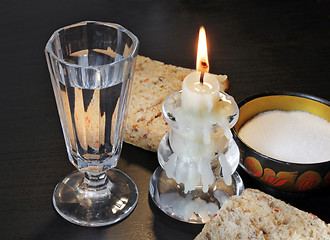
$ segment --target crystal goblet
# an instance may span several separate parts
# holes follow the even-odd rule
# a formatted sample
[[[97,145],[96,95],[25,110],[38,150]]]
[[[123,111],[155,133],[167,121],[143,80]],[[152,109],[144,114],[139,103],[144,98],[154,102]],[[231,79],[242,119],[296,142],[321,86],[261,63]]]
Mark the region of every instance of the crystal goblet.
[[[121,152],[123,140],[123,127],[127,113],[131,86],[138,49],[139,42],[136,36],[121,26],[116,24],[91,21],[86,21],[61,28],[53,33],[46,45],[45,52],[66,146],[70,161],[78,170],[65,177],[55,188],[53,195],[53,204],[58,213],[67,220],[78,225],[95,227],[108,225],[119,221],[129,215],[136,206],[138,198],[137,188],[133,181],[124,173],[115,168]]]

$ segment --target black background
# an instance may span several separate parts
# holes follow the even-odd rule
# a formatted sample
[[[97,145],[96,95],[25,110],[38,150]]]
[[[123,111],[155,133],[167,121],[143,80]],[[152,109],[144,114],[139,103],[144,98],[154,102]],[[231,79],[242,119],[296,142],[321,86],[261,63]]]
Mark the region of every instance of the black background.
[[[86,0],[26,1],[13,0],[0,2],[0,48],[1,70],[0,74],[1,88],[0,101],[1,105],[0,170],[0,214],[1,218],[0,231],[2,239],[193,239],[203,227],[181,223],[169,218],[157,209],[150,200],[148,194],[148,186],[151,175],[158,165],[156,154],[125,144],[117,167],[127,173],[137,184],[140,195],[138,205],[132,214],[123,221],[112,226],[94,229],[77,226],[65,221],[55,211],[51,203],[52,192],[57,182],[74,170],[68,159],[43,50],[50,35],[58,28],[84,20],[95,20],[119,23],[134,33],[140,39],[140,49],[139,54],[168,63],[184,67],[195,68],[197,37],[200,25],[204,25],[207,32],[210,63],[210,72],[229,75],[230,82],[229,93],[238,101],[252,94],[268,91],[292,91],[306,93],[330,100],[330,2],[309,0],[217,0],[123,0],[119,1],[101,0],[90,1]],[[329,188],[322,191],[298,196],[269,192],[293,205],[317,215],[326,222],[330,222]],[[260,187],[241,171],[240,171],[246,187]]]

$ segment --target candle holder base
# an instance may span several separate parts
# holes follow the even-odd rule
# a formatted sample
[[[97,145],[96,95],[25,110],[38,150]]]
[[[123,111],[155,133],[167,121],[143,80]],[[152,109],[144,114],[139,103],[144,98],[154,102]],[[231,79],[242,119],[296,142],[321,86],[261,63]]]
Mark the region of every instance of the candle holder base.
[[[209,220],[220,208],[226,199],[233,195],[239,195],[243,192],[244,188],[243,182],[239,174],[235,171],[232,177],[232,184],[229,186],[226,185],[222,177],[217,178],[213,185],[211,185],[205,194],[202,190],[202,186],[198,186],[195,190],[184,193],[184,184],[178,184],[173,178],[168,178],[165,171],[160,167],[158,167],[153,174],[150,181],[149,188],[150,196],[157,207],[167,215],[173,218],[184,222],[196,224],[203,224]]]
[[[158,208],[170,217],[184,222],[196,224],[203,224],[216,214],[225,201],[231,196],[235,195],[239,195],[243,192],[244,188],[243,182],[236,170],[239,162],[239,150],[234,140],[233,140],[229,129],[233,127],[238,118],[239,112],[237,104],[231,96],[223,92],[219,92],[219,101],[216,105],[214,113],[207,112],[198,117],[190,112],[183,111],[181,102],[183,91],[179,90],[170,94],[164,101],[162,110],[164,118],[171,128],[164,136],[159,145],[157,153],[158,159],[160,166],[154,172],[150,181],[149,188],[150,196]],[[207,128],[200,127],[206,124]],[[232,185],[226,185],[224,178],[227,183]],[[188,124],[192,121],[195,124]],[[196,121],[192,120],[197,117]]]

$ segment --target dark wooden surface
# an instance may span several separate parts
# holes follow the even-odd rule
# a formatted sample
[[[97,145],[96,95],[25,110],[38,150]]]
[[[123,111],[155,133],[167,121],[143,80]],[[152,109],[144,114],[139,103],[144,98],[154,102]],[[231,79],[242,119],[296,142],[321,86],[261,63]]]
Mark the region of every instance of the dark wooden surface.
[[[119,1],[103,0],[87,1],[89,0],[21,1],[12,0],[0,2],[1,113],[0,162],[0,212],[1,220],[0,229],[1,239],[193,239],[201,229],[201,226],[183,224],[164,215],[151,202],[148,195],[148,184],[152,173],[158,165],[156,154],[125,144],[118,166],[136,182],[140,195],[137,207],[129,217],[116,225],[94,229],[77,226],[67,222],[56,213],[51,202],[52,192],[57,182],[75,169],[68,160],[43,50],[51,33],[60,27],[84,20],[97,20],[119,23],[134,32],[140,40],[140,54],[168,63],[191,68],[195,67],[195,49],[199,26],[204,25],[207,31],[209,45],[211,72],[228,74],[230,81],[230,93],[238,101],[250,95],[261,92],[277,90],[293,91],[312,94],[330,100],[330,5],[328,0],[255,0],[251,1],[239,0],[139,0],[123,0]],[[312,212],[330,223],[329,188],[320,192],[297,197],[275,193],[273,194],[306,211]],[[253,181],[240,171],[247,187],[259,187]]]

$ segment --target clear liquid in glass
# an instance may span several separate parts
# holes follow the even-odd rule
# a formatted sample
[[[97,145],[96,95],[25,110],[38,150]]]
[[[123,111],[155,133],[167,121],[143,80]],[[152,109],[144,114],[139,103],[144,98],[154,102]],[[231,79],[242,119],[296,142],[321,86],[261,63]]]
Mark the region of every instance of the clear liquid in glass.
[[[65,138],[70,160],[73,164],[81,170],[90,171],[96,170],[93,162],[99,166],[97,171],[105,171],[116,166],[119,154],[121,141],[118,141],[118,137],[123,133],[121,127],[115,125],[119,122],[113,118],[121,117],[122,113],[118,110],[118,104],[122,88],[125,87],[125,82],[116,81],[108,82],[94,81],[93,86],[89,86],[89,81],[74,81],[68,77],[66,82],[59,81],[60,97],[62,101],[64,114],[63,124],[65,132]],[[85,50],[73,54],[64,61],[85,66],[101,66],[113,62],[114,58],[98,51],[89,51]],[[120,55],[116,58],[122,58]],[[105,163],[100,165],[101,161]]]

